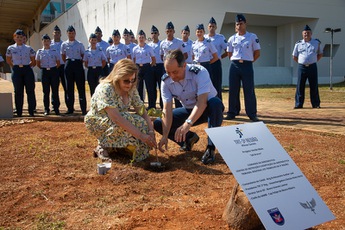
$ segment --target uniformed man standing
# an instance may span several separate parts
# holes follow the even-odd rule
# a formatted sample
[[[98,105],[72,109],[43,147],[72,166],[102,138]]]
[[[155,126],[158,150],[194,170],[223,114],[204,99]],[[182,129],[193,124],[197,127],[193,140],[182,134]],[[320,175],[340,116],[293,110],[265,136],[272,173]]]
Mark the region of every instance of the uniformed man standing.
[[[64,91],[64,98],[66,106],[67,108],[67,103],[68,99],[66,81],[64,67],[65,69],[65,64],[63,60],[61,55],[58,56],[60,56],[60,65],[58,68],[58,73],[60,81]],[[53,48],[57,50],[59,54],[61,53],[61,46],[63,42],[61,39],[61,32],[60,28],[56,25],[54,28],[53,35],[53,39],[51,42],[51,48]],[[52,98],[51,100],[52,106],[54,103],[54,98]]]
[[[132,51],[133,53],[133,48],[137,45],[134,43],[132,43],[132,38],[131,40],[132,35],[134,36],[133,32],[131,33],[125,28],[123,33],[124,45],[128,48],[130,52],[131,58],[133,58]]]
[[[99,48],[103,51],[104,55],[105,57],[106,55],[106,50],[109,46],[109,43],[103,40],[102,39],[103,33],[102,35],[102,30],[97,26],[95,30],[95,33],[97,37],[97,48]],[[106,65],[103,67],[102,76],[108,76],[109,72],[109,67],[110,66]]]
[[[28,111],[30,116],[34,116],[34,111],[36,107],[35,86],[35,79],[34,74],[32,68],[36,65],[35,56],[35,51],[29,46],[23,43],[24,32],[19,29],[14,32],[13,38],[16,44],[11,45],[7,48],[6,55],[6,61],[8,65],[12,68],[12,80],[14,87],[14,92],[16,112],[18,117],[21,117],[22,115],[24,95],[24,86],[26,91],[28,103]]]
[[[109,46],[113,45],[113,41],[111,37],[110,38],[109,36],[108,41]]]
[[[159,150],[163,152],[168,149],[168,138],[181,146],[180,151],[191,151],[194,144],[199,141],[199,136],[194,132],[190,131],[191,127],[208,121],[208,127],[217,127],[221,126],[223,119],[223,115],[224,106],[220,99],[216,96],[217,92],[213,86],[207,70],[203,66],[191,64],[186,64],[184,60],[184,56],[181,50],[173,50],[166,54],[164,63],[166,74],[162,80],[161,90],[164,105],[163,108],[164,116],[155,120],[154,125],[155,130],[162,134],[162,138],[158,143]],[[205,164],[213,163],[215,159],[215,147],[212,141],[208,137],[208,144],[205,152],[201,160]],[[172,99],[177,98],[182,103],[183,107],[172,109]]]
[[[230,37],[228,41],[228,45],[227,49],[228,55],[231,60],[229,75],[229,102],[227,115],[225,119],[228,120],[234,119],[240,113],[240,93],[241,81],[243,87],[246,115],[254,122],[259,121],[257,114],[257,104],[254,86],[254,76],[253,63],[260,57],[260,46],[258,37],[252,33],[246,31],[246,20],[243,14],[239,14],[236,16],[235,29],[237,33]]]
[[[132,57],[133,61],[137,64],[139,70],[138,75],[138,84],[137,86],[140,97],[144,102],[143,91],[143,85],[145,80],[145,84],[148,96],[148,109],[156,108],[156,101],[157,97],[156,92],[156,82],[152,75],[152,69],[151,67],[156,65],[156,60],[154,52],[152,47],[146,44],[146,35],[144,31],[140,30],[138,34],[138,44],[133,49]]]
[[[130,49],[126,47],[123,43],[120,43],[121,36],[118,30],[114,30],[112,34],[113,45],[109,46],[106,51],[106,57],[108,61],[109,65],[109,73],[111,72],[114,66],[117,62],[118,61],[125,58],[131,59],[130,50]]]
[[[88,69],[87,74],[87,80],[89,85],[91,97],[94,93],[96,88],[99,83],[99,80],[103,75],[104,66],[106,65],[106,58],[102,49],[99,45],[97,48],[98,41],[97,43],[97,35],[93,33],[89,35],[89,40],[90,46],[85,52],[83,59],[85,67]]]
[[[187,53],[188,57],[186,60],[187,65],[188,64],[191,64],[193,62],[192,57],[192,45],[193,41],[190,39],[189,38],[190,34],[190,30],[188,25],[187,25],[182,29],[181,34],[181,39],[183,43],[183,48],[182,52],[185,53]]]
[[[216,33],[217,25],[216,21],[212,16],[211,18],[208,25],[208,34],[205,35],[205,38],[210,40],[217,50],[218,60],[212,63],[211,64],[212,73],[211,78],[212,82],[216,89],[218,93],[217,95],[222,101],[222,66],[221,59],[222,59],[228,56],[226,51],[227,47],[227,42],[223,34]]]
[[[174,37],[175,32],[173,23],[172,22],[168,22],[166,26],[166,31],[165,29],[166,35],[166,39],[162,40],[160,46],[160,52],[161,58],[164,62],[165,58],[165,57],[170,50],[178,49],[182,51],[183,51],[183,43],[181,40]],[[182,106],[178,99],[174,99],[175,103],[175,107],[180,107]],[[188,59],[188,55],[187,53],[183,53],[186,61]]]
[[[84,45],[74,38],[76,37],[76,32],[73,26],[68,26],[67,32],[68,40],[64,41],[61,46],[61,52],[62,58],[65,63],[65,73],[67,86],[68,96],[68,110],[66,114],[73,114],[74,110],[74,99],[75,101],[74,92],[74,84],[76,84],[78,90],[80,107],[83,115],[86,115],[87,111],[86,112],[87,101],[86,103],[85,84],[85,74],[82,61],[84,56],[85,50]]]
[[[52,91],[52,102],[55,114],[60,116],[59,105],[60,107],[59,92],[59,73],[58,69],[60,65],[60,60],[61,56],[57,49],[53,45],[51,48],[51,38],[46,34],[42,36],[42,42],[43,48],[38,50],[36,54],[36,62],[37,66],[41,69],[42,82],[43,94],[44,114],[45,116],[50,114],[49,102],[50,92],[50,87]]]
[[[152,47],[154,52],[156,61],[156,65],[152,66],[152,77],[155,82],[154,84],[155,86],[155,98],[157,98],[157,84],[160,92],[161,84],[161,79],[164,73],[164,67],[163,62],[160,55],[160,45],[161,41],[159,39],[159,30],[153,25],[152,24],[151,31],[151,38],[152,40],[148,45]],[[162,110],[163,106],[162,97],[160,95],[160,107]]]
[[[207,69],[212,80],[212,75],[211,63],[213,63],[218,60],[217,50],[210,40],[204,37],[205,33],[204,26],[203,24],[198,24],[196,27],[196,32],[197,40],[193,42],[192,46],[193,58],[193,62],[198,64],[201,65]]]
[[[313,108],[320,108],[320,100],[318,86],[318,81],[317,62],[322,58],[323,54],[323,49],[320,40],[311,38],[312,32],[310,27],[307,24],[302,32],[303,39],[298,41],[295,45],[292,55],[294,61],[298,63],[298,77],[296,89],[295,100],[295,109],[303,108],[304,101],[305,97],[305,88],[306,80],[308,80],[310,89],[310,97],[311,103]]]

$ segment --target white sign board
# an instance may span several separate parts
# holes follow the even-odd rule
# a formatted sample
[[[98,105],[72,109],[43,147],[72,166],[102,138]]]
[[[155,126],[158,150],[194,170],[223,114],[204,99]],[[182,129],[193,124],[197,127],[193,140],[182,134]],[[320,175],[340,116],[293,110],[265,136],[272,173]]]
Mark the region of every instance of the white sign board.
[[[290,230],[305,229],[335,219],[333,215],[307,179],[288,154],[269,130],[264,123],[260,122],[206,129],[206,132],[217,148],[238,182],[241,186],[266,229],[275,229]]]

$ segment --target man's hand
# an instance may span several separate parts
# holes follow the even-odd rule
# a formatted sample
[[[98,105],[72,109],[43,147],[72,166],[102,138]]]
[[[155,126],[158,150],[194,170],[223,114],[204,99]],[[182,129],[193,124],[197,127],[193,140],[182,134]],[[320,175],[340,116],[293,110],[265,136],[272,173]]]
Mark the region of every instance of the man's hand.
[[[162,152],[164,153],[166,149],[167,151],[168,149],[168,138],[164,138],[164,137],[159,141],[158,145],[158,149]],[[165,146],[165,149],[163,149],[163,146]]]
[[[182,142],[186,140],[186,136],[187,132],[190,130],[191,125],[186,123],[186,121],[183,125],[178,128],[177,129],[175,133],[175,141],[180,142]]]

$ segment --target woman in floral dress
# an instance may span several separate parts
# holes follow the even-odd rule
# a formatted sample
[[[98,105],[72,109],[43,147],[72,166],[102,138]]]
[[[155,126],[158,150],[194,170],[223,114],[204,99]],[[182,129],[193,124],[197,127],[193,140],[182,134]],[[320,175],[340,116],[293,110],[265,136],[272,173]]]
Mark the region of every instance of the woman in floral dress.
[[[111,73],[106,78],[102,79],[91,99],[91,104],[90,109],[85,118],[86,127],[98,140],[98,146],[94,151],[95,155],[101,158],[109,158],[110,151],[130,151],[133,155],[133,160],[137,162],[146,159],[149,155],[149,150],[157,146],[154,130],[151,121],[144,108],[143,103],[140,99],[136,86],[137,73],[138,71],[137,66],[129,59],[123,59],[116,63]],[[128,112],[132,105],[136,113]]]

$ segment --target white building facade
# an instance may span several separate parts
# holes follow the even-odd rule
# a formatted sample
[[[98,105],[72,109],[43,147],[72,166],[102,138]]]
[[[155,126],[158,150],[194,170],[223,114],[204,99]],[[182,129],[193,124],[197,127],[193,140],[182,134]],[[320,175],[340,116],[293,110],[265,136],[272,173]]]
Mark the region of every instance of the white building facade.
[[[121,36],[124,28],[131,29],[136,34],[140,29],[144,30],[149,38],[151,26],[155,25],[160,31],[160,40],[165,38],[165,27],[168,21],[172,21],[175,27],[175,37],[181,38],[181,30],[185,25],[189,25],[191,32],[190,39],[195,40],[195,26],[200,23],[204,24],[206,29],[210,18],[214,16],[218,27],[217,32],[223,34],[227,39],[234,34],[234,22],[236,13],[243,13],[247,20],[247,30],[257,34],[260,40],[261,48],[261,57],[254,63],[255,79],[255,85],[271,84],[295,84],[297,77],[297,65],[292,58],[292,51],[295,43],[302,38],[302,30],[307,23],[313,30],[313,38],[317,38],[327,47],[331,42],[331,34],[324,32],[326,27],[337,28],[344,27],[342,32],[334,33],[334,45],[337,49],[333,59],[332,83],[344,81],[345,71],[344,63],[345,57],[345,0],[332,0],[328,1],[320,0],[246,0],[239,1],[233,0],[215,0],[211,1],[199,0],[159,0],[81,0],[41,31],[30,38],[30,44],[36,50],[41,47],[41,36],[46,33],[51,35],[55,25],[61,27],[63,39],[67,39],[65,31],[68,25],[73,25],[77,33],[77,40],[82,41],[87,48],[89,34],[93,32],[98,25],[102,30],[104,40],[108,40],[114,29],[119,29]],[[321,58],[318,64],[319,78],[319,84],[326,84],[330,82],[330,56]],[[222,60],[223,68],[223,85],[227,87],[230,62],[226,57]]]

